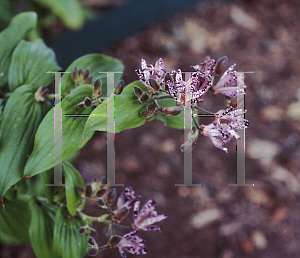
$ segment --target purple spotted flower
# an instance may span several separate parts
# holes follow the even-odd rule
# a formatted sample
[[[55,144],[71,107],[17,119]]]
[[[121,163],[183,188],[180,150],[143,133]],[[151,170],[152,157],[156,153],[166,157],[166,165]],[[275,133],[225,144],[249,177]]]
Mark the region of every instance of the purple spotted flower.
[[[144,85],[148,87],[149,92],[154,92],[154,93],[158,92],[154,90],[151,86],[149,80],[151,79],[155,80],[155,81],[160,87],[164,85],[164,76],[166,72],[165,67],[165,66],[162,59],[161,58],[156,62],[155,66],[147,64],[145,60],[143,58],[141,61],[141,69],[136,70],[137,75],[138,73],[139,78],[143,83]]]
[[[201,135],[209,137],[212,141],[215,146],[220,149],[227,153],[228,149],[224,147],[224,144],[227,143],[234,137],[237,139],[241,139],[237,132],[237,129],[243,129],[248,127],[250,123],[243,116],[246,111],[244,111],[241,109],[234,109],[233,107],[229,107],[229,108],[225,110],[221,110],[216,114],[215,118],[215,122],[208,125],[201,125],[202,130]],[[219,137],[223,140],[221,140],[215,137]]]
[[[236,64],[234,64],[226,70],[224,74],[221,77],[217,84],[211,88],[214,90],[214,95],[222,94],[228,97],[232,98],[236,97],[239,92],[243,93],[246,86],[243,84],[238,87],[237,82],[237,71],[234,70]]]
[[[137,235],[137,230],[136,230],[123,235],[120,241],[117,245],[117,246],[122,257],[125,258],[127,257],[124,251],[125,251],[132,254],[138,254],[136,255],[143,254],[147,254],[147,249],[144,243],[144,240],[138,236]]]
[[[196,72],[192,73],[191,77],[186,81],[183,80],[182,73],[180,69],[178,69],[178,72],[172,71],[171,74],[175,79],[174,83],[170,80],[166,82],[167,88],[169,89],[169,93],[175,98],[175,100],[182,104],[192,101],[194,103],[198,102],[202,102],[204,96],[211,86],[212,77],[215,66],[215,60],[210,58],[211,57],[206,57],[203,63],[193,66]],[[185,92],[186,90],[190,92],[189,96],[185,96]]]
[[[140,200],[140,195],[134,205],[134,211],[133,216],[134,222],[131,226],[133,229],[147,231],[152,231],[157,230],[161,231],[161,227],[154,224],[161,221],[166,218],[168,217],[164,215],[158,215],[156,210],[155,212],[155,201],[151,199],[145,203],[141,210],[139,212]]]
[[[117,208],[114,212],[114,215],[112,216],[112,220],[116,220],[119,224],[125,217],[127,217],[129,213],[129,210],[133,207],[134,203],[136,200],[136,195],[132,188],[133,187],[126,187],[121,194],[118,199],[117,204]]]

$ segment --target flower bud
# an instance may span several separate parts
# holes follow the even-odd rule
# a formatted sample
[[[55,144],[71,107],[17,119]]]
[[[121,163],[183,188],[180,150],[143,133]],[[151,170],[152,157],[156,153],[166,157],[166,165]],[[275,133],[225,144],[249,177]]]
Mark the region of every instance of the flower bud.
[[[92,256],[96,256],[98,253],[98,247],[89,247],[88,250],[88,255]]]
[[[101,198],[99,198],[96,202],[99,207],[102,208],[105,206],[105,203],[103,199]]]
[[[87,239],[88,244],[92,246],[96,246],[97,244],[94,238],[93,237],[89,237],[88,241]]]
[[[119,81],[117,85],[116,84],[115,93],[116,95],[120,95],[124,88],[125,88],[125,84],[124,80],[120,80],[122,81]]]
[[[88,107],[92,105],[92,100],[88,97],[86,97],[84,101],[85,108],[86,107]]]
[[[143,92],[139,87],[135,86],[134,85],[134,90],[135,94],[139,99],[143,93]]]
[[[75,82],[78,78],[78,70],[76,66],[75,66],[72,73],[72,77]]]
[[[122,238],[121,236],[113,235],[112,235],[109,240],[108,242],[108,246],[109,244],[111,248],[114,248],[118,245]]]
[[[45,85],[44,86],[40,86],[35,93],[35,98],[37,102],[42,102],[46,101],[46,95],[48,94],[49,90]]]
[[[97,191],[96,194],[97,197],[100,197],[104,195],[106,191],[106,189],[101,189]]]
[[[93,228],[89,228],[89,232],[88,232],[90,236],[94,238],[98,236],[96,235],[98,235],[96,230]]]
[[[148,114],[149,116],[153,115],[156,109],[156,104],[154,103],[152,103],[148,105]]]
[[[218,76],[220,76],[223,71],[228,59],[226,58],[228,57],[224,56],[220,58],[217,61],[215,69],[215,74]]]
[[[83,70],[81,67],[78,72],[78,76],[79,78],[83,78]]]
[[[86,80],[88,77],[90,72],[89,69],[86,69],[83,73],[83,80]]]
[[[117,221],[119,223],[125,218],[128,216],[129,212],[129,210],[125,207],[122,208],[122,209],[118,211],[115,215],[112,216],[112,221]]]
[[[116,198],[116,189],[114,188],[110,190],[107,195],[106,200],[107,205],[109,206],[113,204]]]
[[[143,92],[139,100],[139,102],[143,103],[148,102],[149,98],[149,95],[145,92]]]
[[[84,189],[82,187],[78,186],[76,188],[77,192],[81,195],[84,193]]]
[[[94,82],[94,96],[101,96],[101,88],[102,82],[100,78],[97,78]]]
[[[149,115],[147,111],[143,111],[140,113],[143,117],[147,118]]]
[[[79,230],[78,230],[80,235],[84,234],[86,232],[87,228],[86,226],[82,226],[84,227],[80,227]]]
[[[84,82],[86,84],[91,84],[93,76],[91,76],[87,78]]]
[[[92,193],[92,188],[90,184],[89,183],[86,187],[85,192],[85,196],[89,198],[91,197]]]
[[[82,102],[78,104],[78,107],[81,108],[85,108],[84,102]]]
[[[172,106],[174,107],[162,107],[161,111],[163,112],[163,116],[167,115],[171,116],[175,116],[181,113],[182,110],[181,107],[177,106]]]
[[[154,90],[158,91],[160,88],[160,87],[156,80],[152,79],[151,77],[149,80],[150,87],[151,86]]]

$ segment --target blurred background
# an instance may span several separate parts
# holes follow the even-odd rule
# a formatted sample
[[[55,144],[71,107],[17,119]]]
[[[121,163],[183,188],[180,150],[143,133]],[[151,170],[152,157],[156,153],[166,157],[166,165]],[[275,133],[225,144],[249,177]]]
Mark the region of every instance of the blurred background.
[[[199,137],[193,152],[193,183],[200,183],[202,187],[178,187],[174,184],[183,184],[183,154],[179,149],[184,140],[184,131],[166,127],[159,121],[151,121],[138,128],[123,131],[115,136],[115,149],[116,183],[132,186],[135,192],[142,196],[142,205],[150,198],[155,198],[157,213],[168,215],[167,219],[161,223],[164,232],[141,232],[140,236],[145,239],[148,253],[145,257],[184,258],[263,258],[300,257],[300,89],[299,85],[300,77],[300,4],[299,0],[199,1],[175,1],[185,3],[172,10],[171,1],[116,1],[82,0],[81,3],[86,15],[83,24],[70,33],[62,18],[53,17],[52,24],[40,28],[39,34],[55,49],[59,63],[66,68],[75,58],[84,54],[97,51],[120,59],[126,65],[123,77],[126,84],[138,79],[134,69],[139,69],[141,58],[152,64],[162,57],[168,71],[179,68],[185,71],[191,71],[191,66],[201,63],[207,55],[215,59],[225,55],[229,58],[228,67],[236,62],[236,71],[253,71],[245,75],[246,91],[246,117],[251,123],[246,132],[246,183],[256,185],[252,187],[228,187],[235,183],[236,169],[235,140],[228,144],[228,155],[215,147],[207,137]],[[87,183],[106,174],[106,135],[102,132],[96,132],[93,138],[81,151],[74,164],[82,174]],[[113,31],[105,29],[112,16],[119,13],[125,24],[139,13],[140,25],[127,31]],[[23,245],[16,247],[0,247],[0,257],[35,257],[30,246]],[[209,92],[200,106],[214,112],[226,106],[223,96],[214,97]],[[97,258],[121,257],[117,250],[109,250],[98,253]],[[102,20],[101,27],[89,38],[83,37],[96,23]],[[100,225],[97,229],[99,245],[105,244],[107,240]],[[94,202],[86,209],[89,214],[102,214]],[[74,49],[73,53],[63,56],[63,48]],[[208,124],[212,120],[208,118],[201,118],[199,123]],[[123,187],[117,187],[118,194],[122,193]],[[154,17],[144,22],[143,17]],[[25,1],[15,1],[21,6]],[[143,4],[152,8],[142,9]],[[45,9],[47,15],[52,12]]]

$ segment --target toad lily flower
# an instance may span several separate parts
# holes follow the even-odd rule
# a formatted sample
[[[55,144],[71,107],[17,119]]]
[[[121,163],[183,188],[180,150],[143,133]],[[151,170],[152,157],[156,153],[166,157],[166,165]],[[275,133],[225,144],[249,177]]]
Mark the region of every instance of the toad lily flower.
[[[224,142],[217,138],[215,137],[222,137],[222,135],[220,131],[218,130],[217,126],[213,123],[212,123],[208,125],[201,125],[202,132],[201,133],[202,136],[206,136],[210,138],[213,144],[218,148],[228,153],[228,149],[224,147]]]
[[[139,78],[143,83],[144,85],[148,87],[148,91],[151,92],[157,93],[157,86],[160,87],[164,85],[164,74],[166,73],[165,66],[162,59],[161,58],[156,62],[155,66],[151,65],[147,65],[146,61],[143,58],[141,61],[141,69],[136,70],[137,75],[138,73]]]
[[[144,240],[138,236],[137,235],[137,230],[130,232],[122,236],[121,241],[120,239],[119,243],[115,246],[118,247],[120,253],[123,258],[125,258],[127,257],[124,251],[125,251],[132,254],[138,254],[136,255],[143,254],[147,254],[147,249],[144,243]]]
[[[177,101],[182,104],[192,101],[194,103],[203,101],[203,97],[211,86],[212,77],[215,66],[215,60],[209,58],[211,57],[206,57],[203,63],[192,67],[197,71],[192,73],[191,77],[185,82],[182,77],[182,73],[180,69],[177,70],[179,71],[175,74],[175,71],[172,71],[171,74],[173,76],[175,75],[175,79],[174,85],[171,80],[166,81],[167,88],[168,88],[170,93],[175,99]],[[185,96],[185,90],[190,91],[189,97]]]
[[[224,147],[224,144],[227,143],[234,137],[237,139],[241,139],[236,130],[241,129],[247,128],[250,124],[248,120],[244,119],[242,115],[246,112],[241,109],[236,110],[232,107],[230,107],[226,110],[221,110],[216,114],[215,118],[215,122],[210,124],[206,126],[205,125],[201,125],[202,130],[201,135],[208,136],[216,147],[228,153],[228,149]],[[215,137],[221,137],[222,141],[217,138]]]
[[[236,97],[238,93],[244,93],[244,89],[247,87],[244,84],[238,87],[237,82],[237,73],[234,69],[236,64],[234,64],[226,70],[226,71],[221,77],[217,84],[211,88],[214,90],[214,95],[222,94],[226,96],[231,98]]]
[[[139,213],[140,200],[140,196],[139,196],[136,201],[134,207],[134,214],[133,212],[134,223],[130,226],[134,229],[146,231],[153,231],[157,230],[161,231],[161,227],[154,225],[155,223],[159,222],[164,219],[168,217],[164,215],[158,215],[156,210],[155,212],[155,202],[156,201],[152,200],[147,201]]]
[[[118,199],[117,204],[117,208],[114,212],[114,215],[112,216],[112,220],[116,220],[119,224],[129,213],[129,210],[133,207],[134,203],[136,200],[136,195],[132,188],[133,187],[126,187],[121,194]]]

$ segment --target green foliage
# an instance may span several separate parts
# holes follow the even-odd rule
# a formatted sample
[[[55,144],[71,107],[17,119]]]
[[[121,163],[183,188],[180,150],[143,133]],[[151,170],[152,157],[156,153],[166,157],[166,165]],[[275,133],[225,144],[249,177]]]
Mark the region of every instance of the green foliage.
[[[30,242],[29,233],[30,216],[30,212],[27,201],[20,200],[16,199],[9,200],[5,198],[5,209],[0,209],[0,231],[7,236],[11,238],[19,241],[28,243]]]
[[[83,188],[85,187],[83,179],[80,174],[69,162],[65,161],[63,163],[63,169],[65,173],[65,181],[66,185],[67,185],[65,189],[66,193],[67,206],[69,213],[73,216],[77,215],[76,214],[76,210],[78,205],[81,201],[81,197],[77,191],[75,187],[79,186]]]
[[[12,56],[13,51],[20,40],[24,38],[30,30],[32,30],[36,25],[37,21],[37,17],[36,13],[32,12],[26,12],[15,16],[11,21],[10,25],[6,29],[0,33],[0,47],[1,45],[0,52],[0,91],[8,82],[8,72]]]
[[[82,134],[88,115],[93,111],[91,107],[84,109],[78,107],[78,104],[86,97],[92,97],[93,91],[93,86],[89,85],[82,85],[73,91],[61,102],[55,107],[59,109],[62,107],[62,114],[70,115],[71,114],[86,114],[87,116],[78,117],[62,116],[62,159],[64,160],[77,150],[83,147],[92,136],[94,133],[90,133],[83,142],[81,142]],[[47,114],[39,125],[34,142],[34,148],[25,167],[24,176],[32,176],[48,170],[58,164],[59,160],[54,160],[54,147],[53,134],[49,133],[45,134],[45,132],[53,132],[54,118],[54,106]]]
[[[45,85],[49,85],[53,81],[54,75],[46,72],[46,71],[50,71],[54,72],[59,70],[60,68],[57,64],[55,59],[55,55],[52,49],[48,48],[40,38],[32,42],[28,42],[23,40],[22,39],[15,49],[12,56],[11,64],[9,70],[9,87],[11,92],[21,85],[27,84],[35,87],[36,89],[40,86]]]
[[[87,236],[78,234],[78,229],[85,225],[81,217],[77,216],[74,217],[69,215],[65,206],[62,206],[57,213],[55,217],[54,228],[54,233],[53,235],[54,239],[53,243],[53,247],[56,253],[59,257],[68,258],[82,258],[86,252],[88,246],[87,241]]]
[[[44,116],[50,108],[50,104],[46,102],[37,102],[35,99],[35,88],[28,85],[23,85],[15,90],[11,95],[6,104],[3,114],[3,119],[0,128],[0,144],[1,148],[0,157],[0,162],[1,166],[0,175],[1,179],[0,184],[0,199],[2,199],[5,192],[14,184],[23,178],[23,170],[29,155],[30,155],[33,148],[34,135],[40,123]]]
[[[101,54],[87,54],[77,59],[67,68],[66,73],[62,77],[62,97],[66,96],[71,90],[75,88],[74,82],[72,78],[72,73],[75,67],[80,68],[84,70],[89,69],[90,73],[90,76],[93,76],[92,85],[96,79],[100,78],[102,82],[102,88],[101,90],[103,95],[106,95],[106,91],[107,79],[105,73],[98,73],[101,72],[116,71],[123,72],[124,66],[120,60]],[[115,79],[116,83],[121,79],[123,73],[119,73],[115,75]]]
[[[53,247],[53,235],[55,214],[57,213],[58,207],[53,205],[47,204],[43,202],[39,201],[34,198],[32,198],[29,203],[29,207],[31,212],[31,219],[29,227],[29,231],[30,241],[34,251],[37,258],[60,258],[56,256]]]
[[[146,119],[140,115],[140,112],[147,109],[147,103],[142,104],[137,102],[138,99],[135,95],[133,90],[134,86],[138,86],[144,89],[146,88],[140,81],[136,81],[126,86],[120,95],[111,96],[107,101],[101,104],[96,108],[93,111],[87,121],[84,129],[84,133],[97,130],[100,131],[106,131],[106,126],[111,129],[111,126],[107,126],[107,121],[110,118],[102,115],[106,115],[107,111],[107,107],[108,103],[114,103],[115,107],[115,132],[117,133],[123,130],[140,126],[145,123]],[[114,122],[114,118],[111,118],[112,123]],[[126,110],[126,112],[123,111]]]
[[[85,18],[83,9],[78,0],[63,0],[65,1],[57,0],[50,0],[52,1],[44,0],[34,0],[34,1],[42,6],[49,8],[53,13],[63,21],[66,26],[74,30],[79,29],[83,26]]]
[[[37,257],[78,258],[83,257],[87,250],[87,233],[80,235],[78,229],[83,226],[91,225],[93,220],[108,224],[107,215],[94,218],[82,214],[86,199],[83,178],[70,162],[81,148],[91,139],[95,130],[107,131],[107,105],[115,105],[115,133],[143,125],[146,120],[159,119],[168,126],[176,128],[183,128],[183,113],[176,117],[165,117],[153,111],[147,119],[140,114],[149,108],[150,100],[142,104],[134,93],[135,85],[145,92],[149,90],[139,81],[132,82],[123,89],[123,85],[119,84],[117,93],[121,92],[120,95],[107,96],[107,74],[98,72],[115,72],[115,87],[122,77],[124,66],[120,60],[101,54],[88,54],[77,59],[70,65],[62,77],[61,100],[54,108],[48,99],[53,99],[53,94],[48,95],[47,88],[53,81],[54,75],[46,71],[56,72],[60,69],[56,61],[55,53],[40,39],[33,41],[24,40],[29,31],[36,29],[37,15],[33,12],[26,12],[15,16],[8,27],[0,33],[0,154],[0,200],[5,208],[0,210],[0,240],[9,243],[26,242],[31,244]],[[79,28],[83,22],[83,15],[78,2],[73,0],[56,1],[34,0],[48,7],[70,27],[74,29]],[[66,186],[45,186],[54,183],[54,167],[59,164],[61,159],[55,159],[54,150],[54,109],[62,110],[62,144],[59,150],[62,154],[62,164]],[[161,107],[175,106],[175,100],[158,99],[164,95],[159,94],[157,101],[150,97],[156,111]],[[103,185],[94,183],[90,188],[94,198],[102,189]],[[95,91],[93,84],[97,78],[101,78],[101,95],[99,91],[100,80],[95,83],[99,86]],[[8,2],[4,1],[0,6],[8,10]],[[2,18],[7,21],[11,18],[9,13]],[[76,76],[81,76],[84,80],[77,80]],[[80,104],[87,99],[89,104]],[[78,73],[72,73],[76,67]],[[159,106],[154,105],[155,100]]]

